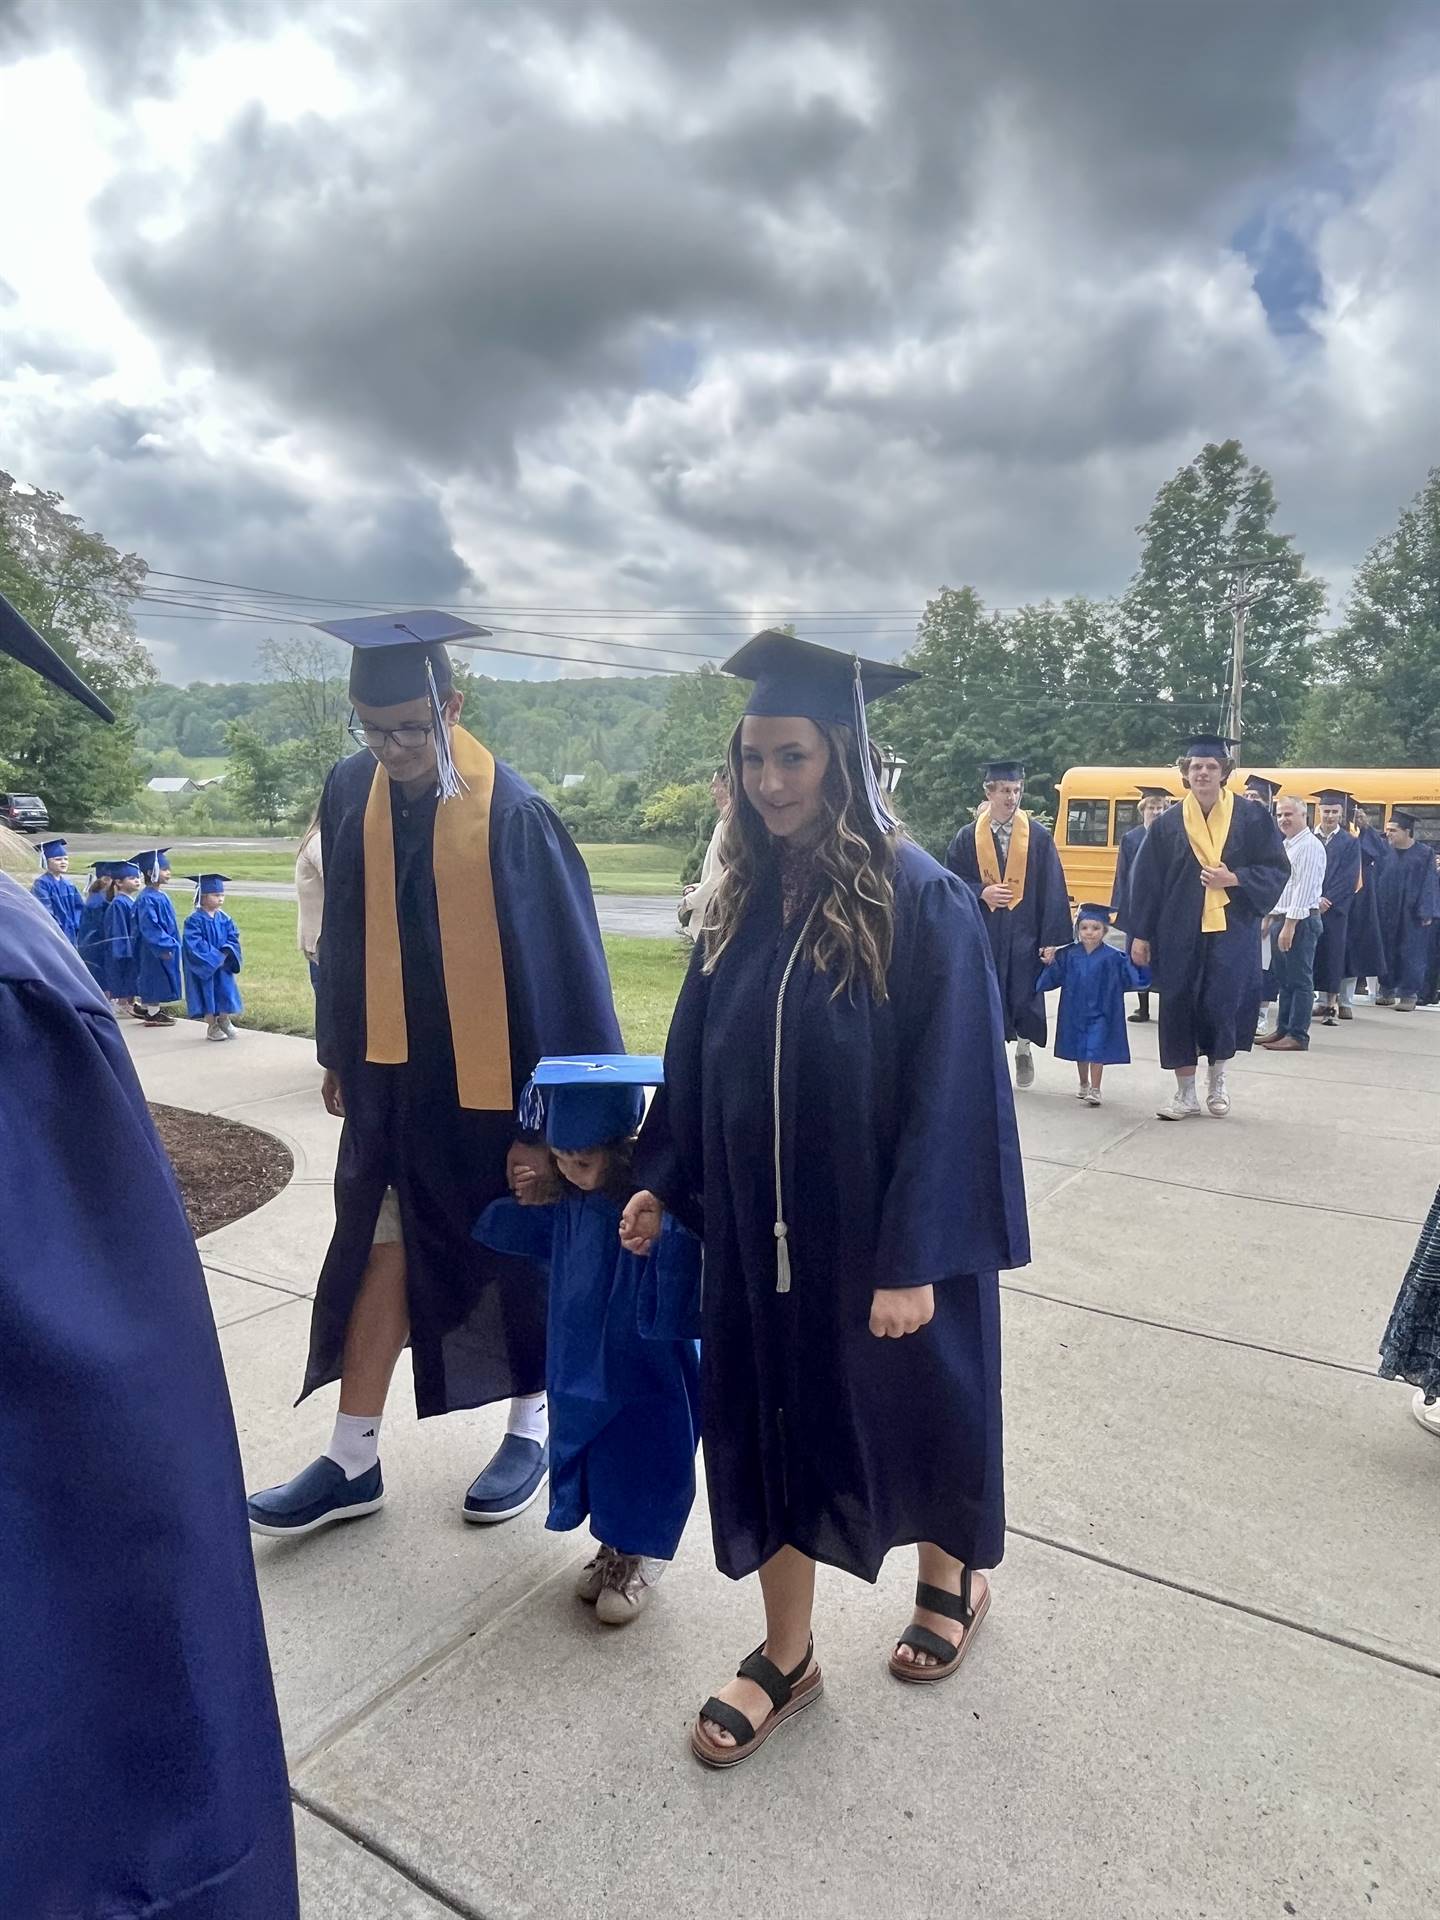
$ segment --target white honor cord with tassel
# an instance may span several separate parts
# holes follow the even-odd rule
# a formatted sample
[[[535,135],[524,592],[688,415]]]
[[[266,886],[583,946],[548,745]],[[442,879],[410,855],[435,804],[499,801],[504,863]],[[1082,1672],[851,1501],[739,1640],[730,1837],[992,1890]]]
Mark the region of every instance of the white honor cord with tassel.
[[[441,801],[455,797],[462,791],[468,791],[467,784],[455,766],[452,754],[450,736],[431,663],[427,655],[426,662],[426,674],[435,732],[437,784]]]
[[[812,903],[782,976],[776,1003],[773,1090],[773,1119],[775,1206],[774,1236],[776,1241],[777,1279],[776,1292],[784,1294],[791,1290],[791,1261],[787,1225],[784,1216],[782,1103],[782,1059],[784,1004],[789,981],[803,947],[808,930],[819,901]]]
[[[867,720],[862,668],[859,656],[853,658],[853,721],[866,796],[877,825],[886,833],[898,831],[899,821],[889,805],[875,771]]]

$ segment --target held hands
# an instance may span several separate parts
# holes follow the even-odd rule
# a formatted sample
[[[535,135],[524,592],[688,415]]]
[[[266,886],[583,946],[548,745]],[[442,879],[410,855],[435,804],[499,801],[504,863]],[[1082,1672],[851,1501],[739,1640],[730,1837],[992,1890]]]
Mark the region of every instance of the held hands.
[[[1151,947],[1148,941],[1137,939],[1131,943],[1130,957],[1134,965],[1138,967],[1148,968],[1151,963]]]
[[[1054,960],[1058,951],[1057,946],[1050,945],[1040,948],[1040,957],[1044,965],[1049,966]]]
[[[1013,889],[1002,883],[991,883],[983,889],[980,896],[983,902],[993,910],[1006,909],[1012,905],[1013,897]]]
[[[553,1203],[559,1197],[560,1183],[548,1150],[542,1146],[517,1141],[511,1144],[507,1156],[506,1177],[511,1193],[522,1206],[539,1206]]]
[[[333,1117],[344,1119],[344,1107],[339,1078],[333,1070],[326,1068],[322,1082],[321,1095],[326,1111]]]
[[[934,1290],[931,1284],[917,1287],[894,1289],[876,1289],[873,1294],[869,1325],[870,1332],[878,1338],[902,1338],[919,1330],[930,1322],[934,1314]]]
[[[1208,888],[1215,889],[1228,889],[1239,885],[1238,875],[1222,863],[1212,866],[1201,866],[1202,883]]]
[[[663,1205],[651,1191],[641,1190],[632,1197],[623,1212],[619,1232],[622,1246],[626,1251],[641,1257],[647,1255],[660,1236],[664,1217]]]

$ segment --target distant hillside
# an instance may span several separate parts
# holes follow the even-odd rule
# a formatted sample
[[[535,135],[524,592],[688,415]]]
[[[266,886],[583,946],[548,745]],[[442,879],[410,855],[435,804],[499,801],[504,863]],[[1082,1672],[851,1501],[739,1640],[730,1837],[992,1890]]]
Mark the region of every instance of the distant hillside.
[[[599,765],[610,773],[640,773],[648,762],[674,677],[604,678],[539,682],[501,680],[470,674],[464,676],[469,722],[495,753],[527,775],[558,783],[564,774]],[[225,754],[225,726],[232,719],[246,717],[269,744],[281,744],[291,733],[287,688],[274,682],[194,683],[182,688],[161,682],[137,692],[134,701],[140,747],[150,753],[177,752],[189,760]]]

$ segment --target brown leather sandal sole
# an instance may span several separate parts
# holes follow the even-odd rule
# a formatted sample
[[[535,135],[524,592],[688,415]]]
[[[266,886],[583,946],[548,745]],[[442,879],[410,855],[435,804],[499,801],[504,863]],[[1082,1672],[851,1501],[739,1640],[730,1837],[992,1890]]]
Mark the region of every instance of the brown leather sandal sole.
[[[941,1613],[965,1626],[964,1636],[958,1648],[927,1628],[911,1626],[896,1645],[909,1645],[931,1654],[938,1661],[935,1666],[918,1667],[910,1662],[901,1662],[893,1650],[887,1663],[890,1675],[907,1684],[932,1684],[951,1677],[960,1667],[989,1608],[991,1591],[988,1581],[978,1602],[971,1610],[967,1598],[946,1594],[917,1582],[917,1606],[927,1611]],[[942,1606],[932,1604],[937,1594],[950,1604]],[[942,1656],[941,1648],[949,1650],[950,1658]],[[968,1596],[969,1581],[967,1576],[965,1587]]]
[[[702,1708],[690,1731],[690,1748],[700,1762],[713,1770],[724,1770],[744,1762],[779,1726],[815,1701],[823,1690],[823,1673],[817,1663],[811,1672],[806,1672],[813,1658],[813,1640],[802,1664],[789,1675],[783,1675],[758,1649],[742,1664],[737,1676],[750,1679],[775,1700],[778,1693],[782,1698],[760,1724],[754,1727],[740,1710],[712,1697]],[[711,1741],[701,1730],[701,1722],[711,1718],[737,1736],[736,1746],[721,1746]],[[742,1735],[741,1728],[749,1728],[748,1738]]]

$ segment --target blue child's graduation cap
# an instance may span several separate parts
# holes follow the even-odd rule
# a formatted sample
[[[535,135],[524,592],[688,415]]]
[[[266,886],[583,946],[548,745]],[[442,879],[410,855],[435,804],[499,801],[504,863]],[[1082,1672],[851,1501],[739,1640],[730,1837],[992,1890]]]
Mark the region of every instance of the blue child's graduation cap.
[[[723,671],[754,684],[745,711],[749,716],[806,718],[820,726],[847,726],[855,731],[866,792],[877,825],[889,832],[899,825],[883,794],[873,766],[866,715],[866,703],[896,691],[922,677],[914,670],[837,651],[773,629],[760,632],[725,663]]]
[[[1093,903],[1081,903],[1076,911],[1076,923],[1085,920],[1099,921],[1108,927],[1112,922],[1112,908],[1108,905]]]
[[[97,863],[95,870],[112,879],[135,878],[141,877],[141,869],[136,863],[126,860]]]
[[[157,880],[159,870],[166,862],[165,857],[171,849],[167,847],[139,851],[131,857],[131,863],[135,865],[143,877],[150,881]]]
[[[580,1152],[630,1137],[637,1129],[644,1112],[644,1089],[664,1084],[663,1061],[656,1055],[591,1055],[542,1058],[520,1099],[520,1123],[536,1132],[543,1126],[548,1144],[559,1152]]]
[[[185,879],[193,883],[195,890],[195,897],[197,904],[202,893],[223,893],[228,877],[217,873],[196,875],[184,875]]]
[[[50,859],[65,857],[68,853],[68,843],[62,838],[39,842],[36,851],[42,865]]]

